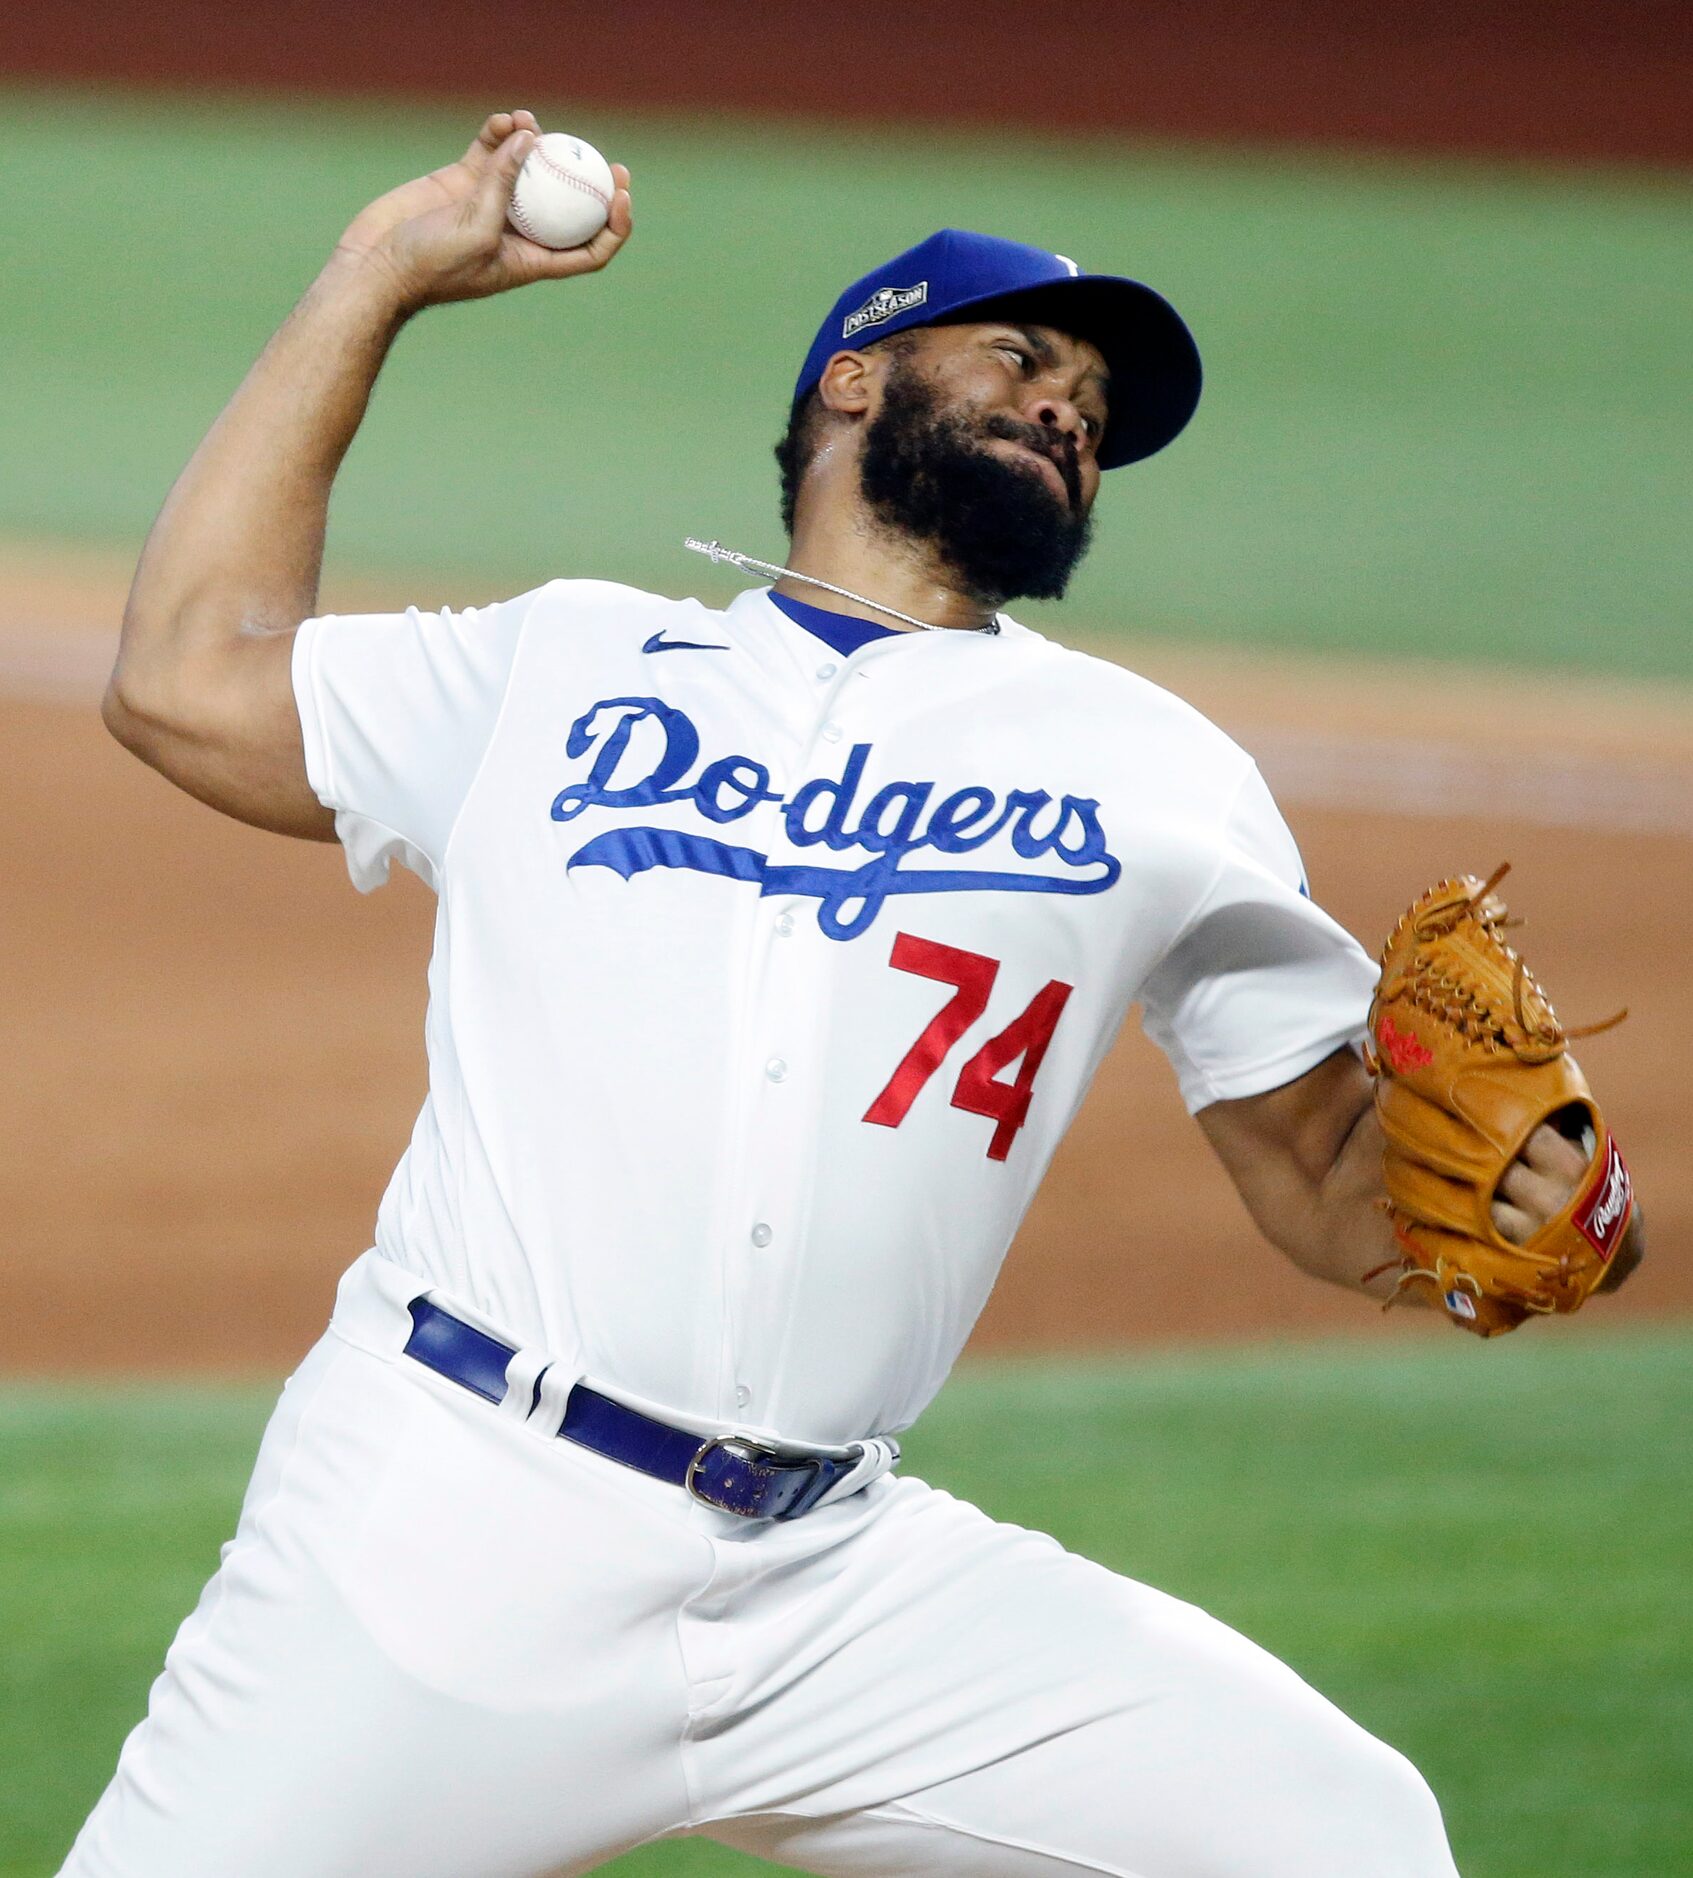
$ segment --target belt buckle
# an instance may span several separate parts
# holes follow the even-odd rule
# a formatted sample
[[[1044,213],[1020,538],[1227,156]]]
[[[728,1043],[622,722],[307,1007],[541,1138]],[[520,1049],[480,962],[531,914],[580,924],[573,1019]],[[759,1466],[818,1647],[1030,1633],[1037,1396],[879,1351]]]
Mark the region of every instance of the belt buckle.
[[[684,1480],[685,1490],[699,1502],[720,1511],[747,1518],[772,1517],[715,1498],[700,1482],[701,1471],[712,1453],[721,1451],[752,1466],[811,1466],[814,1479],[822,1464],[813,1456],[803,1456],[787,1461],[777,1449],[741,1436],[728,1435],[709,1438],[703,1442],[690,1462]]]

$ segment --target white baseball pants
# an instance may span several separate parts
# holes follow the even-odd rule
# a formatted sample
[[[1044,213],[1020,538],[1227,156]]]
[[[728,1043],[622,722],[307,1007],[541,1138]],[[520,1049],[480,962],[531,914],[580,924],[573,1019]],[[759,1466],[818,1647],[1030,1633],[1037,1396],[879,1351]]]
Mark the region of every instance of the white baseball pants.
[[[400,1355],[410,1318],[344,1292],[335,1325],[287,1386],[264,1441],[234,1541],[169,1653],[148,1710],[61,1872],[67,1878],[519,1878],[586,1872],[640,1842],[700,1832],[810,1873],[1021,1878],[1108,1872],[1119,1878],[1456,1878],[1436,1803],[1416,1771],[1263,1651],[1194,1608],[1110,1572],[909,1478],[883,1478],[858,1495],[786,1525],[736,1520],[498,1409]]]

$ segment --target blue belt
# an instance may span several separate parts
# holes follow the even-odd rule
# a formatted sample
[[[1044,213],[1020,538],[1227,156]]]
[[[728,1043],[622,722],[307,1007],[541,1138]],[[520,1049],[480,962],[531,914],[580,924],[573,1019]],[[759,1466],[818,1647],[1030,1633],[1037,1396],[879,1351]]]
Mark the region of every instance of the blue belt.
[[[787,1452],[739,1435],[704,1439],[628,1407],[578,1382],[570,1391],[559,1435],[624,1465],[686,1489],[697,1501],[746,1518],[792,1519],[812,1510],[829,1490],[859,1463],[857,1454],[843,1458]],[[422,1297],[408,1305],[414,1327],[404,1353],[466,1389],[496,1403],[506,1398],[506,1369],[517,1351]],[[539,1377],[530,1408],[539,1400]]]

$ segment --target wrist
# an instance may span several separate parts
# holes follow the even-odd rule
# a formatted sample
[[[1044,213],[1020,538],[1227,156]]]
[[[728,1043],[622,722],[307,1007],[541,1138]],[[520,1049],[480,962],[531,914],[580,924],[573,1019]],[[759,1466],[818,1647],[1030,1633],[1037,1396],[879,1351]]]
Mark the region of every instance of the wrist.
[[[392,334],[419,309],[421,304],[409,290],[393,263],[379,248],[353,249],[338,245],[323,268],[308,297],[340,308],[374,329]]]

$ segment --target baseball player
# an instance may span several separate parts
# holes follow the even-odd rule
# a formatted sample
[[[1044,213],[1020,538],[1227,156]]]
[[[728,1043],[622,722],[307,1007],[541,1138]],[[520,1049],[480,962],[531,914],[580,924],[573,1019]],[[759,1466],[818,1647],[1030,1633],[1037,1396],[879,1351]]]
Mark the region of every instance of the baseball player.
[[[207,437],[167,501],[137,570],[106,720],[145,761],[228,815],[341,846],[361,889],[401,861],[437,890],[427,1102],[325,1336],[288,1384],[266,1436],[237,1531],[63,1870],[80,1878],[497,1878],[588,1870],[641,1842],[699,1833],[818,1874],[1114,1874],[1127,1878],[1432,1878],[1454,1871],[1436,1803],[1415,1770],[1257,1647],[1200,1612],[895,1472],[898,1439],[946,1377],[1052,1153],[1132,1001],[1266,1234],[1315,1275],[1386,1295],[1381,1139],[1360,1046],[1376,970],[1307,894],[1296,850],[1249,758],[1189,708],[1136,676],[1055,645],[999,611],[1015,595],[1062,593],[1103,474],[1160,450],[1196,407],[1199,361],[1184,323],[1151,289],[1021,244],[947,230],[846,289],[804,359],[780,456],[791,542],[786,568],[721,611],[581,577],[461,614],[313,617],[330,487],[394,335],[422,308],[603,268],[631,233],[627,171],[601,234],[559,254],[512,234],[504,210],[537,126],[527,112],[491,116],[462,160],[366,208]],[[1518,1157],[1498,1201],[1501,1229],[1526,1238],[1569,1203],[1587,1159],[1544,1127]],[[480,476],[520,478],[491,421]],[[1142,1220],[1151,1247],[1180,1257],[1180,1221]]]

